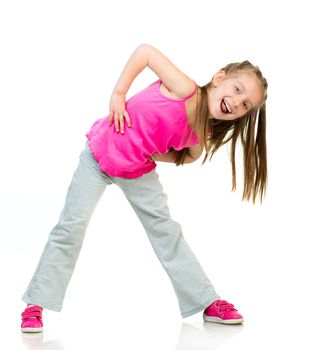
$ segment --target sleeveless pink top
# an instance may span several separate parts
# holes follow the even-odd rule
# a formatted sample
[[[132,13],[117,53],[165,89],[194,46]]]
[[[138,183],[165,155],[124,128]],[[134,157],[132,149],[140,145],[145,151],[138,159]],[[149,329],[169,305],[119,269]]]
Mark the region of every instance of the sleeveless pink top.
[[[161,80],[159,79],[147,87],[136,94],[126,101],[126,108],[131,120],[131,127],[129,128],[125,120],[124,135],[116,131],[114,121],[111,126],[107,123],[109,115],[100,119],[96,120],[90,129],[86,134],[89,144],[90,149],[101,170],[105,171],[109,175],[114,177],[131,178],[135,178],[143,175],[151,171],[156,167],[156,163],[148,159],[154,153],[164,154],[168,152],[171,147],[178,150],[198,144],[199,140],[197,135],[190,126],[185,107],[185,101],[194,95],[198,87],[197,84],[193,93],[184,98],[176,99],[164,96],[160,90]]]

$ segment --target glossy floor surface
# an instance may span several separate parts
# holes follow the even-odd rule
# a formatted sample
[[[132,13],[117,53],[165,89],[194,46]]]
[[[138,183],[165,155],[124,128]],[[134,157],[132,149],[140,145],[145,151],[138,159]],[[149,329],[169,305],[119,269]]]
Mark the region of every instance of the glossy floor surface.
[[[13,319],[12,309],[7,311],[10,316],[2,329],[2,335],[1,344],[10,349],[41,349],[60,350],[85,349],[90,347],[120,349],[124,348],[186,350],[194,349],[198,350],[231,349],[272,349],[285,348],[292,349],[296,348],[313,349],[315,344],[312,335],[312,328],[311,319],[305,316],[302,322],[286,314],[280,320],[276,315],[268,317],[260,311],[253,308],[253,312],[247,312],[247,321],[244,325],[230,326],[203,322],[199,315],[183,322],[174,315],[164,314],[161,310],[149,313],[143,309],[136,314],[132,308],[124,314],[118,310],[113,314],[100,310],[103,316],[98,315],[95,309],[86,308],[81,311],[81,315],[77,315],[77,309],[69,310],[58,316],[45,311],[45,329],[43,333],[33,334],[20,333],[17,322]]]

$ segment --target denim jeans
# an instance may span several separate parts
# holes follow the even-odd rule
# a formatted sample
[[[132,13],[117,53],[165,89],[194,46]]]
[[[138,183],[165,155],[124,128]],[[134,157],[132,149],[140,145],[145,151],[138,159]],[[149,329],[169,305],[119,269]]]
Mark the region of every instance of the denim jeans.
[[[142,224],[157,257],[170,279],[178,301],[180,311],[183,318],[190,316],[204,309],[214,301],[220,298],[191,249],[184,238],[180,224],[171,218],[167,202],[167,196],[164,192],[155,168],[145,175],[131,179],[110,176],[100,169],[90,150],[87,140],[85,147],[80,155],[80,159],[67,192],[64,207],[60,215],[59,220],[50,233],[34,274],[22,298],[26,303],[38,305],[53,311],[61,311],[65,294],[81,249],[83,241],[91,216],[107,185],[116,184],[123,192]]]

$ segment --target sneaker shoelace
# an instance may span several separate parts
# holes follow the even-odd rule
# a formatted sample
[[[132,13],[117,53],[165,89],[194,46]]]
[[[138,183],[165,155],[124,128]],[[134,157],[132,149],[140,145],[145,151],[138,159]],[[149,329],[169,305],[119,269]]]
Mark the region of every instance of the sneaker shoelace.
[[[230,310],[233,311],[237,311],[236,307],[235,309],[234,306],[234,305],[224,300],[219,300],[221,301],[217,301],[216,304],[218,307],[220,311],[226,311]]]

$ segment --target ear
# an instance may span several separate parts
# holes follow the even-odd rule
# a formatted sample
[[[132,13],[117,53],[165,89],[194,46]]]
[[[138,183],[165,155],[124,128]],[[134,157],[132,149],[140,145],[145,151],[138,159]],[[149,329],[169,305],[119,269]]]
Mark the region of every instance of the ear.
[[[219,70],[213,77],[213,79],[212,79],[214,87],[216,87],[224,78],[226,74],[225,71],[221,70]]]

